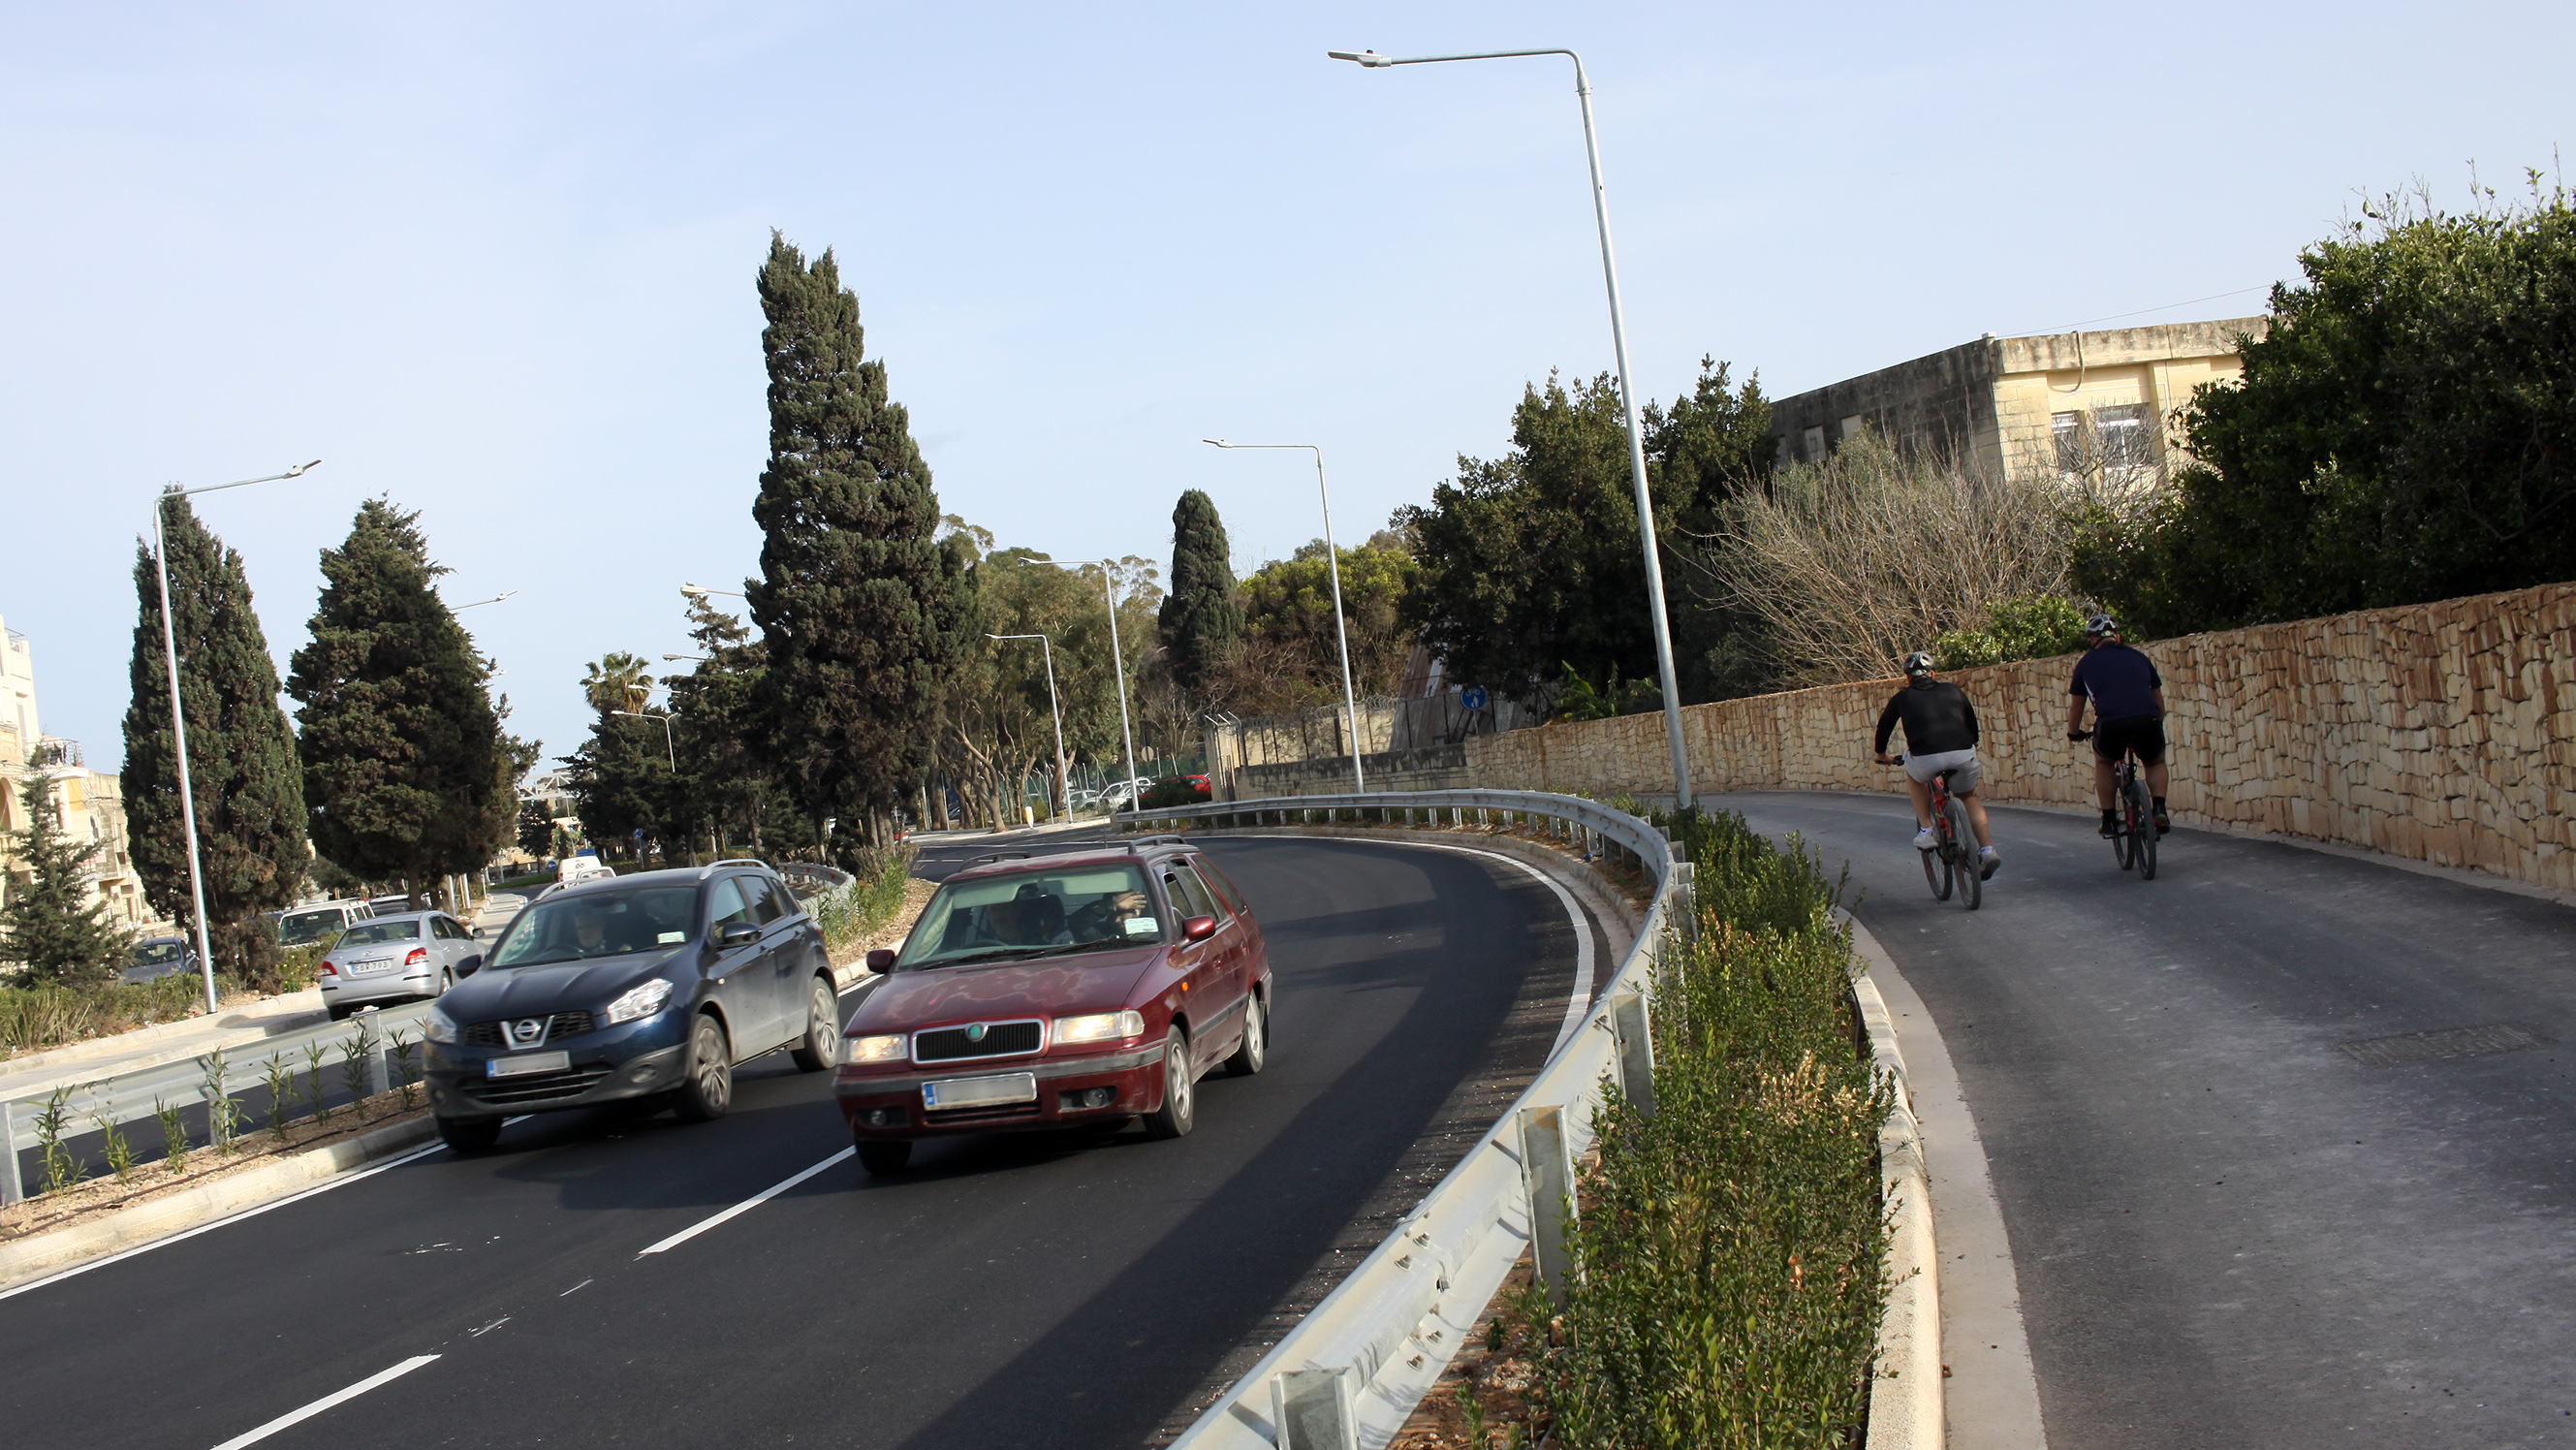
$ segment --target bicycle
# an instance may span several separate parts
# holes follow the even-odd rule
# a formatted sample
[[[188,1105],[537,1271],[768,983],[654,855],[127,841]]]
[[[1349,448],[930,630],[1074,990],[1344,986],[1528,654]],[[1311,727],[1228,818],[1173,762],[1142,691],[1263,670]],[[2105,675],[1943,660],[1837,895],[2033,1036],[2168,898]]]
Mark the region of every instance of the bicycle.
[[[2134,750],[2124,751],[2122,759],[2114,766],[2118,827],[2111,839],[2118,864],[2125,871],[2136,869],[2141,880],[2154,880],[2157,867],[2157,836],[2151,799]],[[2079,742],[2091,740],[2096,732],[2084,729],[2073,736]]]
[[[1931,781],[1933,828],[1939,840],[1936,848],[1920,852],[1927,881],[1937,901],[1948,901],[1955,887],[1963,887],[1964,907],[1971,912],[1980,908],[1982,893],[1982,871],[1965,804],[1949,790],[1952,771],[1943,769]]]

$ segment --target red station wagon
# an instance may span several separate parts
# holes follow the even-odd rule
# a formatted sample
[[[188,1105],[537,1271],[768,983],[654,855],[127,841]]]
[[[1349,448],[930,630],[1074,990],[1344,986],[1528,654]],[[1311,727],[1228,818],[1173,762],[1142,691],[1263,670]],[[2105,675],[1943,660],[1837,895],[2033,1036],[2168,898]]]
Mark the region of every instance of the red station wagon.
[[[901,1171],[916,1140],[947,1135],[1105,1124],[1141,1117],[1152,1137],[1178,1138],[1193,1126],[1195,1079],[1220,1064],[1240,1076],[1263,1067],[1274,987],[1262,935],[1239,891],[1212,863],[1177,838],[1161,837],[1111,849],[1043,856],[989,856],[947,879],[899,951],[872,951],[868,964],[882,975],[850,1018],[834,1088],[864,1167],[874,1175]]]

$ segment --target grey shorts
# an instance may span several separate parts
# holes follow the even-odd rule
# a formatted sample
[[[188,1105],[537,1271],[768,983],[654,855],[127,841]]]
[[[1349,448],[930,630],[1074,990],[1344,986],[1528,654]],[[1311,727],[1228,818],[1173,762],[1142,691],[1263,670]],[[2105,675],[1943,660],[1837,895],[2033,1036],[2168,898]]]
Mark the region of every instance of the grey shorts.
[[[1905,769],[1910,778],[1927,786],[1941,771],[1948,770],[1952,772],[1951,792],[1961,795],[1973,793],[1981,780],[1981,766],[1976,750],[1970,749],[1925,755],[1908,755],[1905,759]]]

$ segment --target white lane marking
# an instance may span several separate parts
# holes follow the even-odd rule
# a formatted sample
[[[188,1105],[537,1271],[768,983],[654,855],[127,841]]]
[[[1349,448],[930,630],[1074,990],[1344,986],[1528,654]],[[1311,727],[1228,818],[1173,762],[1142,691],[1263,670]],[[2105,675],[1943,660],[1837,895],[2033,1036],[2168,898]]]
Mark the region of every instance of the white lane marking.
[[[136,1246],[23,1283],[0,1290],[2,1300],[263,1214],[362,1180],[444,1150],[444,1143],[431,1145],[358,1172],[337,1176],[310,1188],[144,1244]],[[528,1114],[505,1120],[504,1126],[526,1121]]]
[[[639,1251],[639,1256],[661,1253],[720,1225],[855,1156],[855,1146],[847,1147],[752,1197]]]
[[[581,1288],[585,1287],[596,1281],[587,1277],[586,1279],[559,1294],[558,1297],[568,1297],[571,1293],[576,1292]]]
[[[1576,970],[1561,1028],[1549,1053],[1550,1060],[1579,1029],[1590,1009],[1596,965],[1591,926],[1572,893],[1553,877],[1533,865],[1502,853],[1459,845],[1411,840],[1389,840],[1375,844],[1443,850],[1482,857],[1517,868],[1551,889],[1567,913],[1577,948]],[[1366,839],[1334,836],[1289,836],[1285,838],[1328,841]],[[1234,838],[1254,840],[1282,838],[1280,836]]]
[[[431,1354],[413,1357],[359,1382],[289,1413],[235,1438],[221,1443],[213,1450],[239,1450],[435,1361],[440,1355]]]

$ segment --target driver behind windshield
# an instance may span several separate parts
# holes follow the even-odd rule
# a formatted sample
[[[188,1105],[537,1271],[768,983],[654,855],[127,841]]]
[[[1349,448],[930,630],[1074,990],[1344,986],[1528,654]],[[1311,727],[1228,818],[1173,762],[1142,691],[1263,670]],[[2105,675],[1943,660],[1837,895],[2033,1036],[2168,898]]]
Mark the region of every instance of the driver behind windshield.
[[[1034,883],[1023,883],[1010,900],[991,903],[982,909],[984,931],[996,944],[1010,946],[1071,945],[1075,939],[1065,927],[1061,900]]]
[[[587,957],[614,954],[615,949],[608,943],[604,916],[595,909],[580,907],[574,912],[572,954],[578,957]]]

